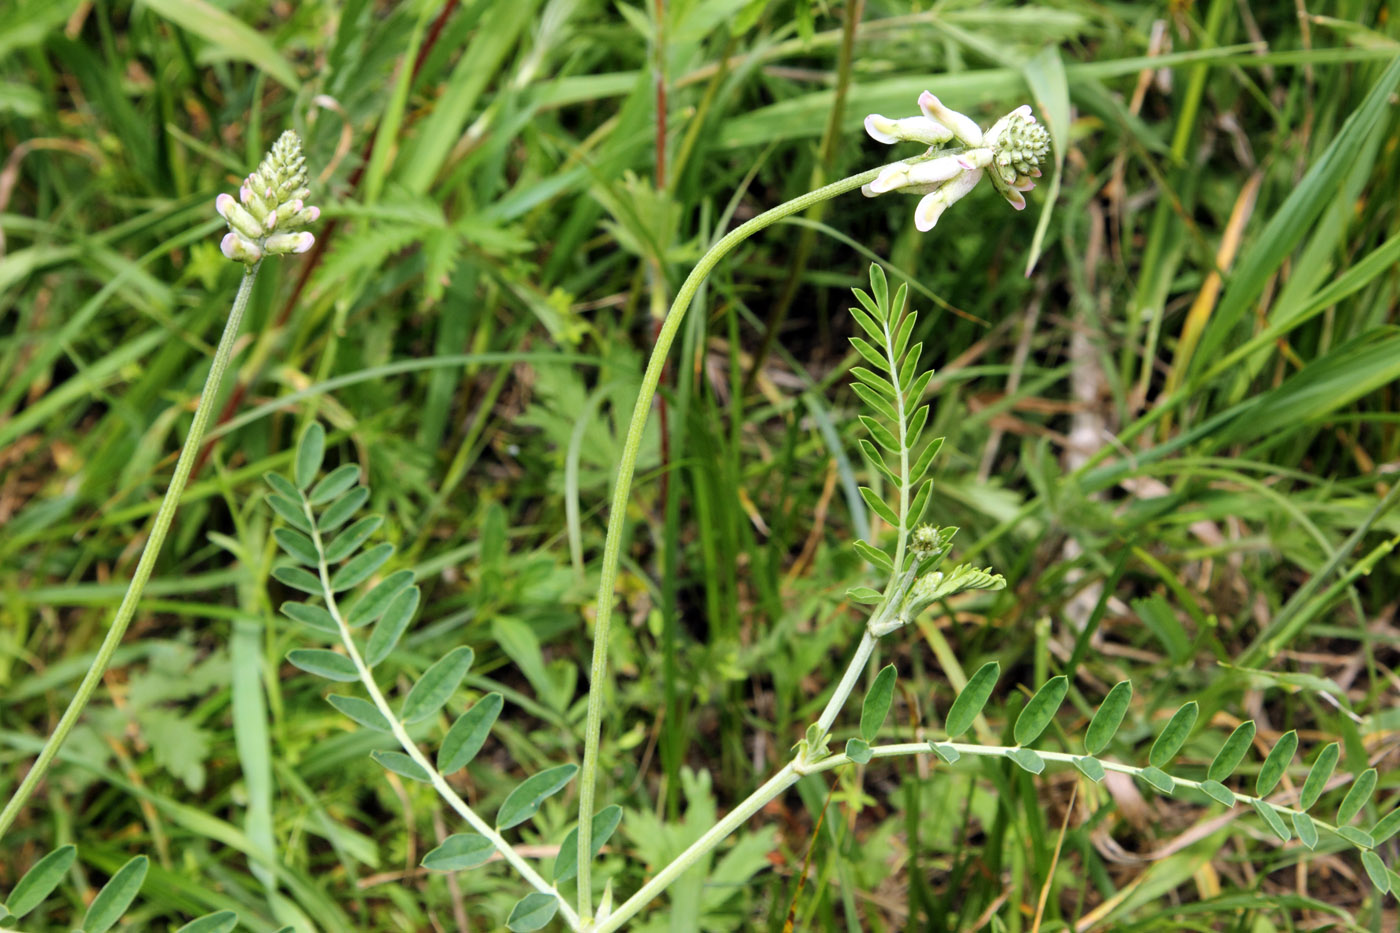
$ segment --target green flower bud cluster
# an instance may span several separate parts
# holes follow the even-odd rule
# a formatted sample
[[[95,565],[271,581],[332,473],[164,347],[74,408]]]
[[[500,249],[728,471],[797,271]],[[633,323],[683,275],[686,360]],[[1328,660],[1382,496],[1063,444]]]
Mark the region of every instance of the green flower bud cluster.
[[[310,196],[301,141],[297,133],[288,130],[276,141],[256,171],[249,175],[240,188],[238,201],[225,192],[216,199],[216,210],[228,223],[230,231],[221,241],[221,249],[225,256],[250,266],[260,261],[264,256],[306,252],[315,244],[314,236],[302,228],[320,218],[319,208],[305,205],[305,199]]]

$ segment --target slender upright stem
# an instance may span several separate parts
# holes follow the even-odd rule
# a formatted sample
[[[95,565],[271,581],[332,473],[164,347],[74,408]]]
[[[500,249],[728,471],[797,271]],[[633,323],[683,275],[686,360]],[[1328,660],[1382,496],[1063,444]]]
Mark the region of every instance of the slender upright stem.
[[[35,762],[0,814],[0,840],[4,836],[43,777],[97,688],[132,619],[161,550],[199,450],[259,269],[260,263],[247,267],[215,354],[197,406],[192,424],[130,583],[94,660]]]
[[[607,673],[607,657],[614,592],[631,485],[647,419],[667,355],[685,315],[701,283],[725,255],[750,236],[784,218],[874,180],[882,170],[884,165],[816,189],[756,216],[724,236],[711,247],[683,282],[660,328],[641,384],[619,462],[606,533],[598,591],[580,791],[578,899],[580,916],[586,923],[592,916],[591,864],[591,822],[595,807],[600,732]],[[921,161],[926,157],[915,157],[905,163]]]

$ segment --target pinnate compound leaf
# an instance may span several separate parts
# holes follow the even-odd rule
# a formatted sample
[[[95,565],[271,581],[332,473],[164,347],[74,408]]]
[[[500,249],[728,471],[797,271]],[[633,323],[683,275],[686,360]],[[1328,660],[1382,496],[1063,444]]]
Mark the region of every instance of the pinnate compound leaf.
[[[1387,841],[1398,832],[1400,832],[1400,808],[1397,808],[1381,819],[1371,828],[1370,833],[1378,845]]]
[[[1208,779],[1200,783],[1200,789],[1214,800],[1227,806],[1233,807],[1237,799],[1233,792],[1218,781]]]
[[[1284,822],[1279,811],[1272,805],[1265,801],[1250,798],[1250,802],[1254,809],[1269,827],[1283,842],[1287,842],[1291,837],[1291,833]]]
[[[871,294],[877,307],[883,311],[890,307],[888,297],[888,280],[882,267],[877,263],[872,262],[868,270],[868,275],[871,285]],[[859,298],[860,289],[854,289],[858,294]]]
[[[274,494],[267,497],[268,505],[287,523],[300,530],[309,533],[311,529],[310,525],[301,506],[295,501],[279,495]]]
[[[1073,760],[1074,766],[1084,775],[1097,783],[1103,782],[1105,776],[1105,770],[1098,758],[1083,756],[1076,756]]]
[[[916,481],[924,476],[943,445],[945,438],[939,437],[930,441],[918,458],[911,472],[910,477],[911,482]]]
[[[1291,730],[1282,736],[1272,749],[1262,765],[1256,781],[1256,795],[1262,797],[1271,792],[1278,783],[1293,758],[1298,745],[1297,731]]]
[[[231,933],[238,926],[238,916],[233,910],[223,910],[205,915],[190,922],[179,928],[175,933]]]
[[[56,849],[37,861],[25,874],[14,887],[8,900],[4,902],[4,907],[13,918],[21,918],[40,905],[61,882],[76,857],[76,847],[70,844]]]
[[[280,611],[293,620],[301,623],[319,631],[338,636],[340,632],[339,628],[330,612],[323,607],[301,602],[289,601],[282,604]]]
[[[1015,748],[1007,751],[1005,755],[1026,771],[1037,775],[1043,772],[1045,768],[1045,760],[1032,749],[1024,748]]]
[[[851,375],[879,393],[889,401],[894,401],[897,397],[897,392],[893,385],[884,377],[865,367],[857,366],[850,370]]]
[[[388,733],[392,731],[391,725],[376,706],[371,702],[358,697],[331,694],[326,697],[327,701],[344,715],[360,725],[373,730]]]
[[[889,371],[889,363],[879,351],[867,341],[859,337],[850,337],[849,340],[852,345],[863,358],[879,371]]]
[[[1371,880],[1378,890],[1383,894],[1390,892],[1391,888],[1391,880],[1383,862],[1374,852],[1364,850],[1361,854],[1362,864]]]
[[[307,571],[299,567],[281,566],[273,569],[272,576],[281,583],[299,591],[318,595],[322,593],[322,585],[320,579]]]
[[[1300,795],[1298,808],[1305,811],[1311,808],[1320,796],[1334,771],[1340,755],[1340,747],[1336,741],[1326,746],[1320,751],[1309,772]]]
[[[304,671],[337,682],[352,682],[358,680],[358,672],[352,660],[345,655],[325,649],[294,649],[287,654],[286,659],[295,666]]]
[[[906,526],[913,526],[921,517],[931,496],[933,481],[929,479],[923,482],[914,496],[909,509]]]
[[[1198,704],[1194,701],[1190,701],[1179,709],[1172,717],[1149,751],[1149,763],[1156,768],[1165,768],[1180,750],[1194,727],[1198,714]]]
[[[875,318],[865,311],[857,308],[848,309],[857,324],[872,340],[882,344],[884,340],[884,334],[882,328]]]
[[[104,933],[118,922],[138,894],[146,876],[149,865],[146,856],[137,856],[129,861],[112,876],[95,897],[86,914],[81,927],[82,933]]]
[[[370,753],[370,757],[388,770],[409,779],[425,783],[431,783],[431,778],[428,772],[411,757],[401,752],[393,751],[375,750]]]
[[[331,576],[330,586],[336,593],[355,587],[370,577],[392,556],[395,550],[394,545],[382,543],[350,559]]]
[[[851,388],[861,400],[879,415],[891,421],[897,420],[898,416],[895,410],[881,394],[857,381],[851,384]]]
[[[1097,755],[1108,745],[1120,726],[1128,708],[1132,697],[1132,684],[1126,680],[1117,683],[1109,692],[1094,715],[1087,729],[1084,742],[1086,751],[1091,755]]]
[[[1149,766],[1139,771],[1139,776],[1162,794],[1171,795],[1175,788],[1175,780],[1169,775],[1155,766]]]
[[[352,606],[346,617],[347,624],[352,627],[357,627],[376,620],[381,617],[394,597],[413,583],[415,575],[412,570],[401,570],[389,575],[366,593]]]
[[[938,758],[946,764],[952,764],[957,762],[961,756],[957,749],[951,745],[930,741],[929,744],[932,751]]]
[[[329,532],[339,527],[351,518],[365,503],[369,497],[369,489],[364,486],[357,486],[329,506],[320,516],[317,523],[322,532]]]
[[[1314,821],[1305,812],[1295,811],[1292,815],[1292,823],[1299,838],[1308,849],[1315,849],[1318,841],[1318,833]]]
[[[845,748],[845,755],[853,762],[860,765],[867,764],[873,757],[871,749],[868,743],[862,739],[853,737],[847,741]]]
[[[487,862],[495,851],[495,847],[489,839],[476,833],[460,833],[451,835],[441,844],[424,855],[420,863],[422,867],[430,870],[449,872],[471,869]]]
[[[852,546],[866,561],[889,573],[893,573],[893,561],[886,552],[860,539],[856,539]]]
[[[325,450],[325,432],[319,422],[313,421],[304,431],[296,452],[294,473],[295,483],[299,490],[307,490],[320,470]]]
[[[482,747],[503,706],[502,694],[493,692],[484,696],[458,718],[449,730],[440,747],[437,758],[438,768],[443,775],[449,775],[468,765]]]
[[[323,505],[335,499],[358,483],[360,473],[358,465],[350,463],[340,466],[324,477],[316,484],[307,497],[309,502],[313,506]]]
[[[911,406],[917,404],[922,400],[928,385],[934,374],[934,370],[926,370],[906,386],[906,398]],[[919,343],[916,348],[922,347]]]
[[[984,707],[999,677],[1000,667],[998,661],[991,661],[983,665],[973,676],[955,700],[946,717],[945,728],[949,738],[956,738],[966,732],[971,726]]]
[[[372,515],[359,520],[337,536],[325,547],[325,556],[328,563],[338,563],[353,554],[379,528],[383,521],[382,516]]]
[[[1208,769],[1208,779],[1222,782],[1230,776],[1246,754],[1255,734],[1255,725],[1251,719],[1240,724],[1232,733],[1217,753]]]
[[[263,479],[275,493],[282,496],[292,503],[299,503],[301,499],[301,493],[292,482],[280,474],[273,472],[263,473]],[[300,515],[302,510],[298,507],[296,512]]]
[[[306,566],[315,567],[319,565],[320,558],[312,541],[305,535],[289,528],[276,528],[273,532],[274,537],[281,548],[290,556]]]
[[[497,814],[497,830],[503,830],[511,828],[533,817],[543,801],[559,791],[571,781],[578,769],[576,765],[566,764],[545,770],[528,778],[510,792]]]
[[[867,743],[875,741],[879,730],[883,725],[891,705],[897,672],[891,663],[880,671],[863,701],[860,722],[860,735]]]
[[[871,441],[865,438],[859,438],[856,443],[869,463],[889,482],[896,487],[902,482],[886,464],[883,456]]]
[[[1357,846],[1366,849],[1374,848],[1375,844],[1374,838],[1368,833],[1358,828],[1351,826],[1341,826],[1336,829],[1338,835]]]
[[[1337,816],[1337,825],[1340,826],[1350,822],[1365,805],[1369,800],[1377,784],[1378,776],[1376,769],[1372,768],[1362,773],[1354,782],[1339,808]]]
[[[590,836],[591,858],[596,857],[621,822],[623,812],[620,806],[610,805],[597,812],[591,821],[592,831]],[[555,863],[553,882],[557,885],[576,876],[578,868],[578,831],[576,826],[569,832],[561,846]]]
[[[403,704],[400,714],[402,721],[407,724],[417,722],[436,714],[457,689],[474,660],[474,650],[467,646],[458,646],[428,668],[411,689]]]
[[[523,897],[513,908],[507,920],[507,929],[513,933],[531,933],[545,927],[554,917],[558,909],[559,899],[553,894],[536,891]]]
[[[420,587],[412,586],[396,595],[376,624],[367,643],[365,656],[366,664],[372,667],[383,661],[391,653],[411,621],[418,608],[421,597]]]
[[[885,503],[877,494],[867,487],[861,486],[859,490],[861,497],[871,509],[883,520],[891,526],[896,526],[900,523],[898,517],[892,508]]]
[[[866,427],[875,443],[890,453],[897,455],[901,449],[899,441],[892,432],[877,420],[865,415],[858,415],[858,419]]]
[[[1053,719],[1068,691],[1068,681],[1066,676],[1058,675],[1048,681],[1037,691],[1018,716],[1014,729],[1015,739],[1018,745],[1025,746],[1035,741]]]

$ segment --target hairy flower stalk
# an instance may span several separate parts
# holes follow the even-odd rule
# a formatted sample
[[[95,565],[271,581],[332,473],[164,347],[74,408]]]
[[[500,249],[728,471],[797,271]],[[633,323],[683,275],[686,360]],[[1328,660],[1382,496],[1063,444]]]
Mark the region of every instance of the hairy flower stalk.
[[[971,191],[984,175],[1017,211],[1025,208],[1024,192],[1031,190],[1049,154],[1049,134],[1036,121],[1028,105],[1023,105],[1000,119],[985,133],[968,116],[949,109],[927,90],[918,98],[922,116],[894,119],[871,113],[865,120],[866,131],[876,140],[889,144],[904,141],[920,142],[938,157],[917,163],[899,162],[886,167],[875,180],[861,188],[868,198],[894,190],[922,196],[915,212],[915,225],[921,231],[931,230],[947,208]]]
[[[315,242],[312,234],[300,229],[318,218],[319,209],[305,206],[307,176],[300,138],[290,130],[281,135],[257,170],[248,177],[240,192],[242,204],[225,193],[216,200],[216,208],[232,228],[220,245],[226,257],[244,263],[246,268],[200,395],[191,427],[130,582],[94,660],[40,754],[0,814],[0,840],[44,776],[98,686],[133,617],[160,552],[201,445],[263,256],[305,252]]]

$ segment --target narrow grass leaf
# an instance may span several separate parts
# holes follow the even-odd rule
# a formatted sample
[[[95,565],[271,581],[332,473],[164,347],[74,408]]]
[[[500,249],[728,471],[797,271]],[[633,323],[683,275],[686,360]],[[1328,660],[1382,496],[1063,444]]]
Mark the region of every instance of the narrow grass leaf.
[[[452,774],[469,764],[482,747],[503,706],[502,694],[493,692],[484,696],[458,718],[449,730],[439,749],[437,761],[440,772],[444,775]]]
[[[1315,849],[1318,841],[1318,834],[1315,823],[1312,818],[1302,811],[1292,813],[1292,823],[1299,838],[1308,849]]]
[[[1338,742],[1332,742],[1320,751],[1309,772],[1299,798],[1299,809],[1305,811],[1311,808],[1321,795],[1337,764],[1340,754],[1340,748]]]
[[[1376,786],[1378,778],[1377,769],[1371,768],[1362,773],[1355,781],[1338,809],[1337,820],[1337,825],[1340,826],[1350,822],[1368,802]]]
[[[1000,667],[998,661],[991,661],[981,666],[968,682],[955,700],[946,717],[945,728],[949,738],[956,738],[966,732],[971,726],[984,707],[999,677]]]
[[[325,434],[324,429],[319,422],[313,421],[304,431],[296,451],[294,477],[296,486],[303,491],[310,487],[321,467],[324,458],[325,446]]]
[[[362,698],[332,694],[326,697],[327,701],[339,711],[358,724],[379,732],[392,733],[392,727],[375,704]]]
[[[523,897],[513,908],[507,920],[507,929],[513,933],[530,933],[541,929],[551,922],[557,912],[559,902],[558,897],[552,894],[536,891]]]
[[[1068,689],[1068,681],[1066,676],[1060,675],[1049,680],[1038,690],[1018,716],[1014,729],[1015,739],[1018,745],[1025,746],[1035,741],[1053,719],[1065,697]]]
[[[317,482],[308,495],[308,501],[313,506],[319,506],[330,502],[346,492],[358,482],[360,474],[358,464],[348,463],[340,466]]]
[[[331,576],[330,583],[332,590],[340,592],[361,584],[380,568],[393,554],[395,550],[394,545],[383,543],[370,548],[348,561]]]
[[[320,579],[303,568],[287,566],[281,566],[273,569],[271,576],[285,585],[309,594],[320,595],[322,591],[322,584]]]
[[[880,671],[863,701],[860,722],[861,737],[867,742],[874,741],[887,716],[891,704],[897,674],[894,665],[890,663]]]
[[[38,860],[20,879],[13,889],[8,900],[4,902],[4,907],[13,918],[21,918],[40,905],[59,884],[71,866],[76,856],[76,847],[70,844],[59,847]]]
[[[853,737],[847,741],[845,748],[845,755],[853,762],[859,765],[867,764],[873,757],[871,749],[868,743],[862,739]]]
[[[369,496],[369,488],[364,486],[357,486],[327,507],[318,520],[318,527],[324,532],[332,531],[345,523],[365,504]]]
[[[495,847],[489,839],[476,833],[460,833],[451,835],[438,846],[426,853],[421,861],[421,867],[435,871],[451,872],[470,869],[486,863],[495,851]]]
[[[310,525],[301,506],[291,499],[275,494],[267,496],[267,501],[273,510],[286,522],[299,530],[309,533],[311,529]]]
[[[1374,848],[1375,840],[1370,834],[1358,828],[1351,826],[1339,826],[1336,831],[1339,836],[1361,848]]]
[[[411,757],[401,752],[376,750],[371,752],[370,757],[385,768],[403,777],[424,783],[431,783],[431,778],[428,772]]]
[[[1094,715],[1086,731],[1084,742],[1086,751],[1091,755],[1097,755],[1108,745],[1120,726],[1128,708],[1132,697],[1132,684],[1125,680],[1117,683],[1109,692]]]
[[[1374,838],[1378,845],[1387,841],[1398,832],[1400,832],[1400,808],[1397,808],[1377,822],[1370,831],[1370,835]]]
[[[175,933],[231,933],[238,925],[238,914],[231,910],[223,910],[213,913],[207,914],[188,923],[178,929]]]
[[[467,646],[458,646],[428,668],[411,690],[404,701],[400,716],[404,723],[409,724],[423,720],[437,713],[457,689],[474,660],[474,650]]]
[[[391,653],[410,623],[418,608],[421,597],[420,587],[412,586],[396,595],[376,624],[367,643],[365,657],[366,663],[371,667],[383,661]]]
[[[869,487],[861,486],[859,490],[860,495],[870,509],[891,526],[898,526],[899,522],[898,517],[892,508],[888,505],[875,493]]]
[[[541,772],[528,778],[510,792],[497,813],[497,830],[509,829],[533,817],[544,800],[556,793],[570,782],[578,769],[576,765],[565,764]]]
[[[1250,720],[1242,723],[1235,729],[1217,753],[1208,769],[1208,779],[1222,782],[1232,774],[1246,754],[1255,734],[1255,724]]]
[[[307,566],[315,567],[319,565],[320,557],[313,543],[306,535],[288,528],[276,528],[273,532],[274,537],[281,548],[290,556]]]
[[[289,90],[295,91],[301,86],[295,70],[268,36],[231,13],[205,0],[149,0],[146,4],[152,11],[184,30],[198,36],[220,52],[219,59],[226,57],[247,62],[276,80]]]
[[[1023,769],[1033,774],[1041,774],[1045,768],[1045,760],[1032,749],[1024,748],[1015,748],[1009,750],[1004,754]]]
[[[138,894],[146,876],[149,865],[146,856],[137,856],[129,861],[112,876],[95,897],[86,914],[81,927],[82,933],[104,933],[118,922]]]
[[[596,813],[591,822],[592,830],[590,836],[591,858],[596,857],[621,822],[623,813],[622,808],[616,805],[610,805]],[[553,881],[557,885],[574,877],[578,869],[578,829],[573,827],[561,845],[555,862]]]
[[[293,620],[319,631],[338,636],[341,632],[332,615],[325,608],[301,602],[289,601],[283,603],[280,608],[281,612]]]
[[[1391,882],[1389,874],[1380,858],[1373,851],[1362,851],[1361,856],[1362,864],[1372,882],[1382,894],[1389,893],[1391,889]]]
[[[289,652],[286,657],[289,662],[303,671],[337,682],[353,682],[359,679],[354,663],[347,656],[325,649],[296,649]]]
[[[1101,762],[1097,758],[1086,756],[1077,756],[1072,759],[1073,766],[1087,777],[1097,783],[1101,783],[1105,777],[1105,770]]]
[[[354,628],[376,620],[381,617],[395,597],[414,582],[415,573],[410,570],[402,570],[391,574],[362,596],[349,611],[346,617],[347,624]]]
[[[338,563],[351,555],[379,528],[383,521],[382,516],[372,515],[359,520],[337,536],[325,547],[325,555],[328,563]]]
[[[1162,794],[1171,795],[1175,788],[1175,780],[1161,769],[1154,766],[1149,766],[1139,771],[1139,776]]]
[[[1198,704],[1194,700],[1181,707],[1172,717],[1149,751],[1149,763],[1156,768],[1165,768],[1178,753],[1193,729],[1198,716]]]
[[[1297,731],[1291,730],[1282,736],[1272,749],[1261,767],[1256,783],[1256,796],[1264,797],[1273,790],[1290,764],[1298,746]]]
[[[1272,805],[1267,802],[1254,798],[1250,798],[1251,805],[1267,825],[1282,841],[1286,842],[1291,838],[1291,834],[1284,822],[1279,811]]]

